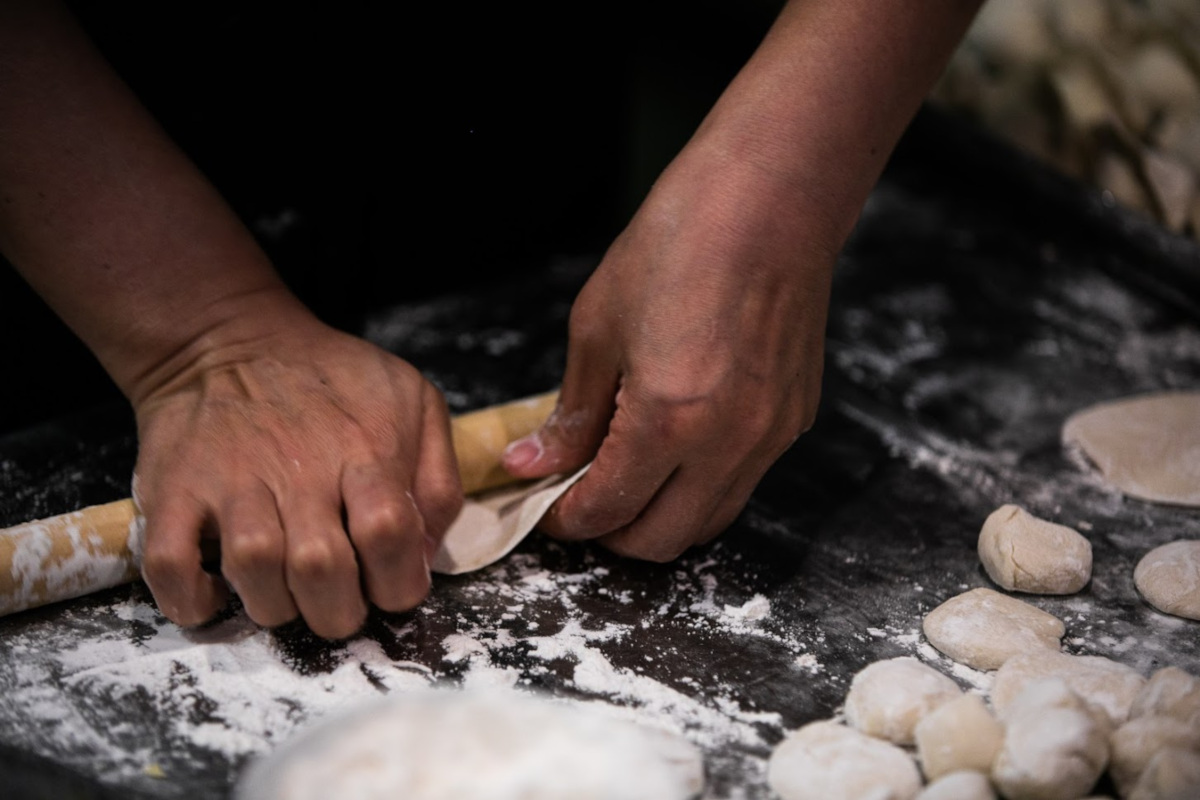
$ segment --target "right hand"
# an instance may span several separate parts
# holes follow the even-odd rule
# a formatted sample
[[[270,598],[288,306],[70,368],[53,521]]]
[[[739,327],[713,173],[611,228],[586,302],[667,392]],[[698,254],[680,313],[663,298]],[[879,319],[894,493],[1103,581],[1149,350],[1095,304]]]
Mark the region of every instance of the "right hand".
[[[163,614],[184,627],[206,622],[224,606],[231,586],[254,621],[269,628],[302,617],[314,633],[331,640],[354,634],[364,622],[369,602],[391,613],[411,609],[423,600],[430,587],[429,560],[462,504],[461,492],[444,399],[411,365],[368,343],[329,328],[304,313],[273,332],[205,353],[174,375],[134,397],[140,442],[137,466],[138,501],[147,520],[142,572]],[[201,569],[200,538],[218,537],[221,547],[220,576]]]

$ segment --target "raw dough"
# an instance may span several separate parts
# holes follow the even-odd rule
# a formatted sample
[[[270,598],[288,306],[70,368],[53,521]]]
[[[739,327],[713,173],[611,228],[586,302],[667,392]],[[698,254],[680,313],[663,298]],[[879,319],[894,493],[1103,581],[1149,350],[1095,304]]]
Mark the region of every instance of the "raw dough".
[[[986,588],[977,588],[947,600],[928,614],[923,623],[923,630],[930,643],[940,651],[956,661],[977,669],[988,670],[997,669],[1013,656],[1034,651],[1058,651],[1065,627],[1061,620],[1029,604]]]
[[[1133,702],[1145,683],[1145,679],[1131,668],[1101,656],[1074,656],[1056,652],[1040,652],[1016,656],[1004,664],[996,675],[991,695],[992,706],[1002,720],[1006,718],[1008,709],[1018,695],[1031,683],[1048,678],[1060,678],[1088,704],[1103,711],[1114,728],[1127,720]]]
[[[1070,692],[1063,684],[1045,686],[1034,684],[1013,701],[1013,716],[1007,721],[1003,745],[993,765],[991,776],[1001,795],[1010,800],[1060,800],[1082,797],[1092,788],[1103,772],[1108,758],[1108,727],[1098,722],[1077,697],[1071,702]]]
[[[528,535],[557,499],[587,472],[586,466],[569,477],[553,476],[534,483],[502,488],[467,499],[459,515],[448,530],[430,564],[432,572],[451,575],[463,574],[488,566],[506,555]]]
[[[922,717],[940,706],[961,696],[963,692],[954,681],[927,665],[911,657],[899,657],[870,664],[854,676],[845,703],[845,714],[849,724],[866,734],[886,739],[896,744],[909,745],[913,743],[914,728]]]
[[[1200,540],[1180,540],[1153,549],[1140,560],[1134,572],[1135,585],[1148,603],[1165,613],[1200,621]]]
[[[1004,727],[996,720],[978,695],[966,694],[934,710],[918,722],[915,729],[915,739],[919,758],[925,777],[932,781],[954,772],[965,771],[988,772],[1003,741]]]
[[[983,773],[972,771],[958,771],[946,775],[929,784],[917,795],[916,800],[996,800],[996,796],[987,777]]]
[[[784,800],[911,800],[921,788],[920,776],[912,759],[902,750],[894,745],[832,721],[822,721],[809,724],[793,732],[774,749],[768,764],[768,781],[771,788]]]
[[[675,734],[621,720],[586,704],[553,702],[525,692],[472,692],[437,690],[402,695],[317,726],[251,768],[238,784],[237,800],[326,800],[333,798],[428,800],[549,800],[691,800],[704,789],[703,762],[698,750]]]
[[[1200,794],[1200,754],[1193,751],[1171,748],[1158,752],[1147,766],[1132,793],[1128,796],[1128,800],[1195,800]]]
[[[1132,706],[1130,714],[1131,718],[1154,715],[1170,716],[1185,722],[1190,722],[1200,729],[1200,680],[1181,669],[1174,667],[1165,667],[1154,673],[1138,694]]]
[[[982,527],[978,541],[978,555],[989,577],[1005,590],[1044,594],[1072,594],[1083,588],[1090,579],[1092,564],[1092,549],[1089,541],[1073,529],[1037,518],[1016,505],[1004,505],[989,515]]]
[[[1142,716],[1128,721],[1113,733],[1110,740],[1111,752],[1110,774],[1119,794],[1124,797],[1130,794],[1154,755],[1166,748],[1176,748],[1200,752],[1200,727],[1171,717],[1163,716]]]
[[[1066,421],[1062,435],[1065,445],[1080,448],[1099,469],[1106,480],[1131,497],[1166,503],[1200,506],[1200,392],[1164,392],[1099,404],[1077,413]]]

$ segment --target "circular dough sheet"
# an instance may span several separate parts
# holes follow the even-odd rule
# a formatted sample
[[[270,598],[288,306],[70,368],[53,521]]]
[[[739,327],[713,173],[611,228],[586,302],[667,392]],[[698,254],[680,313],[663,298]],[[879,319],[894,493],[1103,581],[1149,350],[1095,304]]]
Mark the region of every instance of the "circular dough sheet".
[[[402,695],[318,724],[269,756],[252,764],[239,782],[234,796],[239,800],[326,800],[330,798],[429,800],[688,800],[699,796],[704,784],[703,760],[697,749],[676,734],[618,719],[586,704],[555,702],[521,691],[487,691],[431,690]]]
[[[1063,442],[1070,447],[1078,447],[1099,470],[1107,481],[1129,496],[1150,501],[1200,507],[1200,391],[1159,393],[1099,404],[1074,414],[1064,423]]]

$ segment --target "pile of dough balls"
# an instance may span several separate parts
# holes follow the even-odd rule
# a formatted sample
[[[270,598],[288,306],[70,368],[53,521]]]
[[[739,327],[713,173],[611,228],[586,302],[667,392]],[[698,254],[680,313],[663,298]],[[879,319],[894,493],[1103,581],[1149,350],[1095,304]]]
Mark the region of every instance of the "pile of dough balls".
[[[1115,201],[1153,217],[1172,230],[1200,236],[1200,4],[1192,0],[988,0],[932,95],[942,105],[971,114],[986,126],[1066,172],[1111,193]]]
[[[977,588],[948,600],[926,615],[922,628],[929,643],[955,661],[979,670],[996,670],[989,698],[963,691],[955,681],[916,658],[904,657],[872,663],[854,676],[844,704],[845,724],[834,719],[811,723],[790,734],[773,752],[767,773],[771,787],[785,800],[914,800],[1076,800],[1087,796],[1107,771],[1117,795],[1128,800],[1195,800],[1200,797],[1200,679],[1172,666],[1161,669],[1148,680],[1131,668],[1102,656],[1073,656],[1060,651],[1065,624],[1053,615],[1019,599],[988,588]],[[1064,595],[1081,590],[1091,578],[1091,544],[1074,530],[1039,519],[1015,506],[1003,506],[987,517],[977,545],[985,571],[1003,590]],[[1146,567],[1172,560],[1179,556],[1173,550]]]

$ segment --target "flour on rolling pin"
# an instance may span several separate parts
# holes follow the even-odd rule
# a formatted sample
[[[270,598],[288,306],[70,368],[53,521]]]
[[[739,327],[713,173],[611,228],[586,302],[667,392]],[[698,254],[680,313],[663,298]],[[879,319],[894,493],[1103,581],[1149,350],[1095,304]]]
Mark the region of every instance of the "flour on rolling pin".
[[[129,582],[138,576],[142,537],[143,520],[128,499],[10,528],[0,538],[0,614],[7,614],[52,602],[76,597]]]

